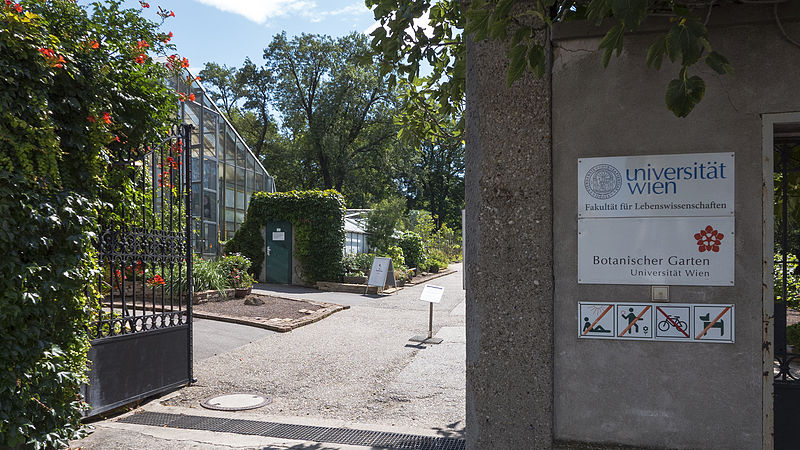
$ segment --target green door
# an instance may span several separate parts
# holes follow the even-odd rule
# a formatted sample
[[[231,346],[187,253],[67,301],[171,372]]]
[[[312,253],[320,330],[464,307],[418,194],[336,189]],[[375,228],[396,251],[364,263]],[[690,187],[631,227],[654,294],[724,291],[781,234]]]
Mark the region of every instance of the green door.
[[[292,235],[291,223],[282,221],[268,222],[266,229],[266,282],[271,283],[290,284],[292,279]]]

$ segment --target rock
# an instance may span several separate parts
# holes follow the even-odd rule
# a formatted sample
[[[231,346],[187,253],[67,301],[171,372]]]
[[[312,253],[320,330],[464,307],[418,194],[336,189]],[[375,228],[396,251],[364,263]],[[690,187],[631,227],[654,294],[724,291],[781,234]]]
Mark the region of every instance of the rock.
[[[248,296],[244,301],[245,306],[246,305],[253,306],[258,306],[266,304],[263,300],[258,297],[254,296]]]

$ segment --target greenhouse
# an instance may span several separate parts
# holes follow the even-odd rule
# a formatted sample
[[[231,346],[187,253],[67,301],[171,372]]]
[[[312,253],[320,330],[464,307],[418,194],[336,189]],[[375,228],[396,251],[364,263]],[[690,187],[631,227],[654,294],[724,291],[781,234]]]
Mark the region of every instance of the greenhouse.
[[[275,192],[275,182],[239,134],[216,106],[200,83],[194,82],[191,89],[181,81],[178,92],[193,92],[195,100],[186,99],[180,106],[181,122],[194,125],[191,136],[192,162],[192,185],[193,199],[192,210],[195,252],[206,257],[216,257],[223,251],[219,242],[229,240],[244,220],[250,197],[255,192]]]

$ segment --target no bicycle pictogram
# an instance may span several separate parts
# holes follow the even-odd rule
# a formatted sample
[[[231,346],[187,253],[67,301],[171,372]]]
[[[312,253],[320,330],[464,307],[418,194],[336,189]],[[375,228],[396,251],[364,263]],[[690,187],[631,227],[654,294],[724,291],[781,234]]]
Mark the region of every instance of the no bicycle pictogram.
[[[655,321],[656,325],[655,338],[663,340],[692,340],[690,324],[691,310],[691,305],[679,306],[664,306],[662,305],[655,308],[657,312]]]

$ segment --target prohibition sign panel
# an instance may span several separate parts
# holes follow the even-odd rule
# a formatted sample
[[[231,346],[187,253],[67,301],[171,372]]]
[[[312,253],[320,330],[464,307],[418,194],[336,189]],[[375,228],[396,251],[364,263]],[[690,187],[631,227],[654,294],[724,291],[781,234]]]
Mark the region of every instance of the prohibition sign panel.
[[[615,318],[617,323],[616,328],[616,338],[621,339],[652,339],[654,334],[653,329],[653,305],[649,304],[621,303],[615,303],[616,313]]]
[[[734,309],[732,305],[695,305],[693,313],[694,339],[697,341],[722,342],[734,342]]]
[[[655,305],[655,340],[662,340],[685,341],[691,341],[693,337],[691,333],[691,305],[669,306],[662,305]]]
[[[581,302],[579,305],[579,318],[578,335],[581,338],[610,339],[615,339],[615,321],[614,304],[610,303],[587,303]]]

